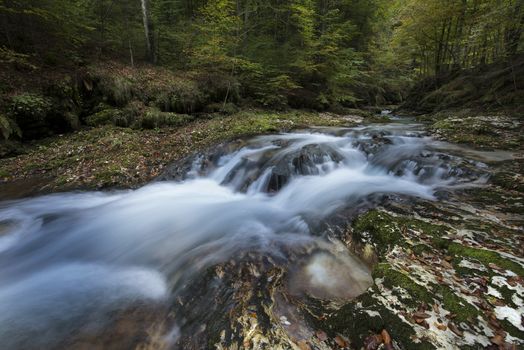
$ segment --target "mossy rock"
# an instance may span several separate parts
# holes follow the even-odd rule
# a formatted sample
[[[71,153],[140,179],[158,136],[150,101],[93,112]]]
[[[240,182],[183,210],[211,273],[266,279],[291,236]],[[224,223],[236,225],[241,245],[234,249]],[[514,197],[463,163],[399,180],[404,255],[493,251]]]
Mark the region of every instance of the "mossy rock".
[[[409,299],[404,298],[400,295],[399,298],[408,305],[415,306],[422,302],[429,304],[433,303],[432,291],[430,291],[424,286],[418,284],[405,273],[398,271],[386,263],[380,263],[373,270],[373,278],[381,278],[385,286],[389,288],[401,287],[407,291],[410,297]]]
[[[423,302],[429,305],[433,304],[435,300],[439,300],[445,309],[455,315],[455,320],[459,322],[474,322],[480,314],[478,309],[457,295],[457,293],[450,288],[444,285],[429,284],[425,286],[419,284],[410,278],[408,274],[395,269],[389,264],[383,263],[376,266],[373,272],[373,277],[382,279],[384,286],[394,291],[397,288],[401,288],[407,291],[410,298],[404,298],[400,292],[397,296],[400,300],[410,307],[415,308]]]
[[[513,172],[504,171],[500,171],[493,175],[490,180],[494,184],[504,189],[509,190],[514,190],[524,194],[524,182],[521,176],[519,177],[517,173]]]
[[[353,225],[353,238],[358,241],[366,240],[365,234],[369,234],[369,238],[376,247],[379,253],[383,254],[396,245],[404,246],[406,244],[404,234],[408,230],[413,230],[430,236],[439,237],[443,235],[447,232],[447,228],[444,226],[432,224],[420,220],[399,216],[394,216],[379,210],[372,210],[357,218]]]
[[[441,297],[442,303],[445,309],[449,311],[455,315],[455,320],[459,322],[475,322],[476,319],[480,314],[479,310],[465,300],[461,298],[452,290],[450,288],[443,285],[434,286],[435,290],[435,294]]]
[[[363,348],[365,339],[370,335],[375,334],[379,334],[384,329],[386,329],[396,344],[402,349],[436,349],[433,345],[426,341],[413,342],[415,331],[411,326],[407,324],[395,313],[388,309],[371,295],[379,293],[376,287],[345,305],[330,316],[324,321],[319,321],[315,322],[317,327],[324,330],[334,337],[338,334],[346,336],[351,342],[354,347],[358,349]]]
[[[483,116],[477,116],[465,115],[457,112],[451,117],[440,119],[440,115],[432,119],[437,121],[430,127],[433,131],[438,133],[446,139],[452,142],[468,144],[481,148],[491,149],[496,148],[513,149],[520,148],[521,144],[520,132],[515,125],[519,125],[518,121],[509,117],[501,115]]]
[[[471,197],[472,201],[481,204],[487,204],[491,206],[496,206],[501,208],[505,211],[509,213],[524,214],[524,200],[520,194],[505,191],[495,187],[486,187],[486,188],[471,190],[467,190],[466,193]]]
[[[453,242],[451,242],[447,248],[450,255],[453,255],[462,257],[475,259],[484,265],[489,268],[489,264],[494,264],[501,268],[511,271],[520,276],[524,276],[524,267],[518,263],[511,260],[502,256],[496,252],[488,250],[469,247],[464,245]]]

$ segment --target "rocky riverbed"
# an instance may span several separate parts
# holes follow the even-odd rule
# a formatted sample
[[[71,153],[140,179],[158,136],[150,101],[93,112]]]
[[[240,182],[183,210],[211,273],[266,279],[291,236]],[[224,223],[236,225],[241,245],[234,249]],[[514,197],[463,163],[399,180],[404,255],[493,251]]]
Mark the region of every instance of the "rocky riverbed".
[[[53,335],[52,330],[58,316],[45,308],[39,311],[48,316],[49,334],[40,340],[56,347],[94,348],[275,349],[392,349],[475,348],[512,349],[524,345],[524,266],[522,156],[521,146],[499,151],[487,142],[482,149],[449,143],[430,137],[425,126],[408,119],[392,123],[353,128],[321,128],[231,142],[185,158],[165,168],[155,184],[137,191],[90,197],[86,194],[3,203],[1,232],[3,271],[8,287],[0,291],[0,299],[15,295],[37,302],[41,296],[31,290],[49,290],[49,280],[62,288],[64,298],[97,301],[100,295],[113,294],[116,299],[91,303],[90,318],[77,314],[71,330]],[[54,233],[65,240],[68,252],[56,248],[60,241],[36,241],[58,253],[50,264],[46,252],[12,238],[13,233],[25,236],[33,226],[40,235]],[[26,308],[13,306],[3,312],[0,321],[18,320],[20,338],[10,337],[13,347],[28,341],[27,335],[38,333],[38,326],[24,324]],[[70,284],[57,277],[70,275],[89,292],[67,293]],[[520,123],[503,126],[499,130],[518,140]],[[103,265],[93,278],[91,266],[78,266],[79,260]],[[33,264],[50,267],[41,278],[33,273]],[[33,251],[41,260],[28,259],[19,253]],[[46,305],[54,306],[54,293],[47,293]],[[22,286],[24,268],[31,288]],[[493,126],[489,133],[496,142],[498,129]],[[4,326],[0,336],[7,340],[9,329]],[[185,240],[188,228],[197,240]],[[96,247],[105,241],[109,246],[105,252]],[[105,281],[122,281],[119,285],[108,287]],[[192,187],[165,182],[174,179]],[[72,248],[79,238],[83,242],[76,251]],[[132,281],[137,280],[144,289],[138,289]],[[441,140],[451,136],[439,131]],[[431,130],[440,131],[438,120]],[[94,326],[103,317],[103,327]],[[88,219],[97,218],[93,227]]]

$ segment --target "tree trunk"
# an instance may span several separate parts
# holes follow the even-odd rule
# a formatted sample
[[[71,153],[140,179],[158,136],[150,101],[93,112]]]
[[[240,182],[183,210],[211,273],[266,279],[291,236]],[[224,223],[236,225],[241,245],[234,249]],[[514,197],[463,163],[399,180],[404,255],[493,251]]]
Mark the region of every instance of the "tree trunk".
[[[149,0],[141,0],[141,4],[143,19],[144,31],[146,43],[146,56],[147,60],[151,63],[156,63],[156,58],[154,44],[154,37],[152,29],[152,26],[150,18],[149,7]]]
[[[130,62],[132,67],[134,67],[134,56],[132,47],[131,40],[128,40],[128,44],[130,56]]]
[[[506,54],[509,58],[517,54],[518,48],[524,25],[524,0],[516,0],[516,2],[513,11],[513,17],[507,28],[505,32],[505,38]]]
[[[444,46],[444,41],[446,30],[446,22],[443,22],[441,31],[440,36],[438,40],[437,46],[437,50],[435,60],[435,74],[437,77],[440,73],[441,69],[442,58],[442,54]]]
[[[453,56],[453,70],[457,70],[461,68],[461,62],[462,60],[461,53],[463,38],[463,31],[467,8],[467,0],[461,0],[461,9],[457,23],[455,34],[453,49],[452,48]]]

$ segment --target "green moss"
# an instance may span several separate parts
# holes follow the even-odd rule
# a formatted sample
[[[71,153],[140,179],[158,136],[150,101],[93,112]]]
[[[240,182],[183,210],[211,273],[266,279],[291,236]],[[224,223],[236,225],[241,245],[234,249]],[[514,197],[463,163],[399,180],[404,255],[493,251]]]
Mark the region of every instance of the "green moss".
[[[418,284],[407,275],[407,273],[403,273],[391,267],[389,264],[381,263],[376,266],[373,271],[373,278],[382,278],[385,286],[392,289],[396,287],[400,287],[406,290],[411,297],[411,299],[405,299],[402,301],[409,305],[416,306],[421,302],[425,302],[429,304],[433,302],[430,291],[427,290],[426,287]]]
[[[488,267],[490,263],[492,263],[504,269],[510,270],[520,276],[524,276],[524,268],[519,264],[501,256],[501,255],[493,251],[492,251],[464,246],[460,244],[453,242],[449,244],[448,251],[450,254],[458,256],[472,258],[477,260],[481,263]]]
[[[432,249],[431,247],[425,244],[417,244],[413,246],[412,245],[411,249],[415,254],[419,255],[426,252],[426,253],[431,251]]]
[[[384,253],[388,248],[397,244],[403,244],[402,239],[401,227],[394,217],[386,213],[376,210],[372,210],[361,216],[353,223],[353,234],[355,239],[361,239],[363,234],[367,232],[371,235],[371,241],[376,244],[377,248],[380,253]]]
[[[478,276],[478,275],[480,271],[478,270],[468,268],[460,265],[463,259],[462,257],[454,257],[451,262],[455,271],[459,276],[463,278],[472,277]],[[484,272],[482,273],[487,275],[490,273],[486,273]]]
[[[394,269],[388,264],[378,264],[373,273],[373,278],[382,278],[385,286],[393,290],[396,287],[404,288],[411,297],[411,299],[402,298],[401,294],[398,296],[403,302],[410,306],[415,307],[422,302],[429,304],[433,304],[433,299],[441,299],[445,309],[456,315],[456,319],[460,322],[472,321],[476,319],[479,314],[478,310],[461,298],[452,290],[449,287],[441,285],[430,285],[428,290],[426,286],[419,285],[413,280],[407,274]]]
[[[515,291],[513,291],[506,286],[501,286],[503,287],[498,288],[498,290],[501,294],[505,303],[510,306],[516,308],[518,308],[517,307],[512,298],[514,294],[515,296]]]
[[[375,287],[374,289],[362,295],[352,302],[345,305],[324,321],[315,321],[317,329],[322,329],[334,336],[339,333],[350,339],[353,346],[358,349],[363,348],[366,337],[370,335],[379,333],[385,328],[398,345],[403,349],[436,349],[433,345],[426,341],[416,343],[412,340],[415,335],[415,331],[412,327],[401,320],[398,315],[389,310],[371,296],[379,292]],[[370,310],[372,313],[365,312]]]
[[[520,330],[516,327],[510,322],[505,319],[499,320],[502,326],[502,328],[512,336],[520,339],[524,339],[524,332]]]
[[[172,81],[169,86],[163,89],[163,91],[158,94],[156,98],[155,105],[164,112],[187,113],[193,113],[202,110],[207,98],[197,82],[193,80],[179,78]]]
[[[366,121],[372,123],[391,123],[391,119],[389,117],[380,115],[372,115],[366,117]]]
[[[447,249],[450,243],[450,240],[444,238],[438,237],[432,237],[431,240],[432,245],[437,248],[441,250],[443,250]]]
[[[443,285],[435,286],[435,293],[442,296],[442,302],[445,309],[456,315],[455,320],[459,322],[468,322],[466,321],[474,322],[479,314],[479,312],[474,306],[470,304],[466,301],[458,296],[455,292],[448,287]]]
[[[104,97],[109,102],[117,106],[124,106],[132,99],[133,93],[133,85],[131,80],[125,77],[108,75],[103,75],[99,77],[100,80],[97,86],[98,89]]]
[[[437,237],[445,234],[448,229],[444,226],[431,224],[420,220],[399,216],[394,216],[378,210],[372,210],[361,216],[353,223],[353,231],[354,239],[361,240],[365,232],[369,233],[372,242],[376,244],[378,251],[383,254],[387,249],[396,245],[405,245],[403,234],[408,230],[416,231],[430,236]]]

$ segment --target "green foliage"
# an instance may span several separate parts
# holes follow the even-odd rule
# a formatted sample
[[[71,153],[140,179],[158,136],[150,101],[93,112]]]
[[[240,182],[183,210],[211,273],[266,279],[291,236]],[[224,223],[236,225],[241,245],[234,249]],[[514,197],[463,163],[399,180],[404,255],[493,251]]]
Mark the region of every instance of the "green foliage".
[[[438,75],[458,69],[478,66],[512,57],[522,48],[522,24],[524,20],[524,7],[521,1],[507,0],[433,0],[427,1],[413,0],[397,1],[394,14],[396,21],[395,29],[392,34],[390,47],[393,52],[397,62],[410,63],[412,71],[420,75]]]
[[[522,49],[524,7],[519,0],[396,0],[392,1],[378,0],[218,0],[214,1],[174,0],[150,0],[144,15],[140,1],[85,0],[45,0],[34,2],[14,0],[0,2],[4,30],[0,40],[0,65],[16,71],[34,71],[47,66],[59,66],[76,79],[63,80],[60,73],[56,83],[33,88],[49,98],[48,112],[9,112],[23,130],[27,127],[17,119],[41,120],[49,130],[60,131],[79,127],[78,116],[99,113],[92,108],[101,102],[123,109],[135,100],[142,104],[141,110],[110,119],[117,125],[131,125],[142,116],[144,107],[155,107],[164,112],[192,114],[208,111],[230,114],[235,111],[231,104],[246,105],[282,110],[290,107],[332,111],[368,105],[381,105],[403,102],[413,81],[427,75],[453,75],[456,70],[483,66],[489,62],[503,61],[502,72],[479,100],[483,103],[518,103],[519,77],[514,58]],[[454,86],[448,94],[438,90],[421,100],[423,105],[454,106],[474,92],[479,84],[469,80]],[[21,95],[13,83],[0,87],[6,96]],[[85,61],[95,62],[85,69]]]
[[[40,95],[28,93],[14,96],[12,99],[9,113],[19,124],[23,125],[34,122],[44,122],[52,107],[52,103],[50,99]]]
[[[285,74],[281,74],[270,78],[265,83],[261,85],[255,96],[256,101],[263,106],[274,109],[285,109],[288,105],[288,95],[290,91],[300,88],[292,79],[291,77]]]

